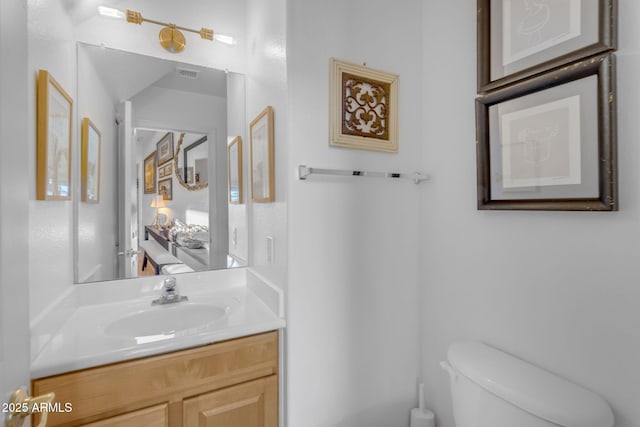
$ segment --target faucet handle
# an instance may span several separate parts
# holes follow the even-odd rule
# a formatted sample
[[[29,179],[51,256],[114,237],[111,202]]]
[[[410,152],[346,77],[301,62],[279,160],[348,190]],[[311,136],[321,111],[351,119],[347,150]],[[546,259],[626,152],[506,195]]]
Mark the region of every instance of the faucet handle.
[[[174,277],[169,277],[164,280],[164,289],[167,291],[174,291],[176,286],[176,278]]]

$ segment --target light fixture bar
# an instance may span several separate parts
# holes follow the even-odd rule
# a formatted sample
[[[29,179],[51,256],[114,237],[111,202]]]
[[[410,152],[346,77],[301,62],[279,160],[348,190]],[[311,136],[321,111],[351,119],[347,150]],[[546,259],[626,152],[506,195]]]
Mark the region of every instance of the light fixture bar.
[[[141,25],[143,21],[146,22],[166,27],[174,28],[180,30],[189,32],[200,35],[201,39],[212,41],[214,40],[214,34],[213,30],[203,27],[199,30],[192,29],[187,27],[180,26],[173,24],[146,18],[143,17],[140,12],[133,11],[128,9],[126,13],[128,22],[137,24]],[[229,44],[234,44],[233,39],[229,36],[225,36],[231,41],[227,41],[217,40],[224,43]]]
[[[172,52],[178,52],[185,48],[186,41],[180,31],[185,31],[197,34],[204,40],[215,41],[232,46],[237,43],[232,36],[216,33],[211,29],[203,27],[199,30],[194,29],[160,21],[144,18],[140,12],[134,11],[128,9],[124,12],[118,9],[102,6],[98,6],[98,13],[103,16],[121,19],[126,19],[127,22],[140,25],[144,22],[146,22],[164,27],[159,37],[161,45]]]

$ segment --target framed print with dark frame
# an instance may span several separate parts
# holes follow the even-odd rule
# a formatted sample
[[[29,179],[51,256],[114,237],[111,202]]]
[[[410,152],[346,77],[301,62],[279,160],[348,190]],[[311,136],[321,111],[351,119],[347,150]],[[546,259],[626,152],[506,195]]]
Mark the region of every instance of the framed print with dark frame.
[[[617,175],[615,113],[615,67],[613,54],[605,54],[542,75],[476,98],[478,209],[565,210],[589,210],[608,211],[617,210]]]
[[[37,81],[37,132],[36,165],[36,200],[71,200],[71,161],[73,100],[66,92],[46,70],[39,70]]]
[[[251,190],[251,199],[255,202],[271,202],[275,201],[274,138],[274,116],[272,107],[268,106],[254,119],[250,123],[249,127]]]
[[[81,200],[84,202],[95,203],[99,203],[100,173],[100,162],[101,134],[93,122],[88,118],[84,118],[81,127]]]
[[[173,138],[173,132],[167,132],[157,143],[157,160],[158,166],[162,166],[164,164],[174,159]]]
[[[478,92],[483,93],[591,56],[616,49],[617,13],[617,0],[557,0],[544,2],[528,0],[477,0],[478,60]]]
[[[156,162],[156,151],[154,151],[145,158],[144,163],[144,194],[156,194],[156,175],[157,171]]]

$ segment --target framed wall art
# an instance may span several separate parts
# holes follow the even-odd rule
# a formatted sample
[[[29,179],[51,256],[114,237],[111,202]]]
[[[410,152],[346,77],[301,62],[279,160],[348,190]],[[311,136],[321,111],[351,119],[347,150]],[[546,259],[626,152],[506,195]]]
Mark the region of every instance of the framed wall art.
[[[167,132],[157,143],[157,161],[159,167],[170,161],[174,159],[173,136],[173,132]]]
[[[371,69],[367,67],[336,60],[333,57],[330,61],[330,146],[389,152],[398,152],[397,139],[397,108],[398,102],[397,93],[398,75]]]
[[[229,203],[234,204],[243,204],[243,171],[242,164],[243,160],[242,153],[242,139],[239,135],[234,138],[228,143],[227,152],[228,185]]]
[[[272,106],[268,106],[249,124],[250,151],[251,195],[252,202],[271,202],[275,200],[275,181],[274,158],[274,115]],[[196,175],[196,182],[199,180]]]
[[[617,210],[617,171],[615,129],[615,67],[613,55],[605,54],[596,57],[586,63],[580,62],[476,98],[477,141],[478,209],[577,210],[595,210],[604,211]]]
[[[73,100],[46,70],[39,70],[37,82],[37,107],[36,194],[36,200],[71,200],[71,157]]]
[[[562,0],[546,1],[524,0],[477,0],[478,60],[478,92],[483,93],[588,57],[616,49],[616,36],[617,0]]]
[[[161,180],[158,181],[158,194],[162,196],[163,196],[163,200],[172,200],[172,178],[170,177],[165,179]]]
[[[89,118],[84,118],[82,122],[81,131],[81,200],[84,202],[95,203],[99,203],[100,173],[100,160],[101,138],[101,133]]]
[[[145,158],[144,163],[144,194],[156,194],[156,175],[157,171],[156,162],[156,151],[154,151]]]

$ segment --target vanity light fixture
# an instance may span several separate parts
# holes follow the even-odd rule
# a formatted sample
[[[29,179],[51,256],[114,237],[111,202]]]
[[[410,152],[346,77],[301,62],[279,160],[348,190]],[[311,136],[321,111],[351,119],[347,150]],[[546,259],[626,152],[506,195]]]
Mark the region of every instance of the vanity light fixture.
[[[212,29],[204,28],[197,30],[179,26],[171,23],[167,23],[149,19],[143,17],[140,12],[133,11],[128,9],[124,12],[118,9],[111,8],[104,6],[98,6],[98,13],[103,16],[119,19],[124,19],[128,22],[140,25],[144,22],[155,24],[163,27],[159,33],[159,41],[162,47],[168,51],[174,53],[178,53],[184,50],[186,44],[186,40],[182,31],[185,31],[199,34],[202,39],[211,41],[215,40],[221,43],[232,46],[236,44],[234,38],[228,35],[215,33]]]

